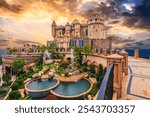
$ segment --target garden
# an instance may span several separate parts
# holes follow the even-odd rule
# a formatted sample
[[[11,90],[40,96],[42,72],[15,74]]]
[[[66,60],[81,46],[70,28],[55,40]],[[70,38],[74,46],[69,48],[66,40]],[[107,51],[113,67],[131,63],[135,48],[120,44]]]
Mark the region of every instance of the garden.
[[[83,48],[77,47],[74,48],[74,53],[73,58],[67,58],[63,55],[56,52],[54,52],[54,50],[53,46],[52,46],[46,49],[50,50],[48,51],[53,53],[51,55],[51,59],[54,59],[55,60],[50,63],[46,64],[43,64],[43,60],[41,56],[41,58],[33,68],[28,68],[27,72],[25,72],[24,67],[25,63],[23,59],[21,58],[16,59],[13,63],[12,66],[12,74],[15,75],[16,75],[16,79],[12,84],[11,79],[11,75],[9,70],[3,75],[3,79],[4,83],[0,90],[0,95],[4,95],[3,96],[7,94],[9,88],[11,88],[11,91],[7,99],[13,100],[24,99],[31,99],[27,94],[25,90],[24,89],[25,83],[29,80],[40,77],[43,75],[54,76],[54,74],[65,77],[69,77],[70,76],[79,74],[85,72],[87,72],[88,75],[85,77],[90,80],[94,80],[92,90],[84,97],[88,98],[88,95],[91,95],[93,97],[96,95],[99,89],[102,82],[104,76],[106,72],[106,68],[103,68],[103,66],[101,64],[97,66],[94,64],[88,64],[86,58],[87,60],[87,55],[91,53],[91,50],[89,45],[85,45]],[[38,47],[44,52],[45,47],[43,46],[44,47]],[[85,56],[85,60],[83,60],[83,52],[86,57]],[[54,61],[57,59],[61,59],[61,61]],[[5,87],[9,87],[6,91]]]

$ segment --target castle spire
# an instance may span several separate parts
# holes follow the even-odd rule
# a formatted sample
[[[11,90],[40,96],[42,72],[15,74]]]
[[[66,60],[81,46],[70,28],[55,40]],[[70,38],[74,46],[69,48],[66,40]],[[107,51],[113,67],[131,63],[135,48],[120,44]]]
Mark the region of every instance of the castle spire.
[[[56,25],[56,23],[54,19],[52,25]]]

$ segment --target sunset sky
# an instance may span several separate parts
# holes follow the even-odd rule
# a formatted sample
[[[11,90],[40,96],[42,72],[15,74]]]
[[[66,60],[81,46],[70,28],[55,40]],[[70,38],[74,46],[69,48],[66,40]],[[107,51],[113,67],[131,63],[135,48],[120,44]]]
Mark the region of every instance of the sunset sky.
[[[122,39],[127,39],[142,40],[150,38],[150,0],[0,0],[0,39],[21,39],[34,41],[38,41],[41,43],[46,43],[47,40],[52,40],[51,31],[51,24],[54,19],[58,25],[64,25],[68,22],[72,22],[76,18],[82,23],[86,23],[88,17],[91,12],[95,9],[98,11],[103,13],[108,28],[107,35],[113,35],[118,36]]]

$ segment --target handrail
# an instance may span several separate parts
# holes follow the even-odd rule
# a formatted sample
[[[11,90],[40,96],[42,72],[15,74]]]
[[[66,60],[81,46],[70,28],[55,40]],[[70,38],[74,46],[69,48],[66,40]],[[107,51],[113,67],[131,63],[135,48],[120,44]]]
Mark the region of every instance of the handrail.
[[[114,61],[109,67],[105,75],[101,85],[100,88],[99,92],[98,93],[97,100],[112,100],[113,92],[113,86],[114,72]]]

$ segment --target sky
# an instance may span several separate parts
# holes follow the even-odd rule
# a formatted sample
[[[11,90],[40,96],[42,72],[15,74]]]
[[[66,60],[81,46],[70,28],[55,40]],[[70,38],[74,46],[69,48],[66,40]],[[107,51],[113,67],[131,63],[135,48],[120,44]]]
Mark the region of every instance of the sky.
[[[107,36],[116,36],[122,39],[127,39],[140,40],[149,39],[150,35],[150,0],[0,0],[0,40],[5,39],[20,39],[24,40],[37,41],[41,43],[45,44],[47,40],[53,40],[53,37],[51,35],[51,24],[54,19],[58,25],[64,25],[68,22],[72,22],[75,18],[79,20],[80,23],[86,23],[89,16],[93,10],[97,10],[98,12],[102,12],[102,14],[105,18],[105,23],[107,26]]]

